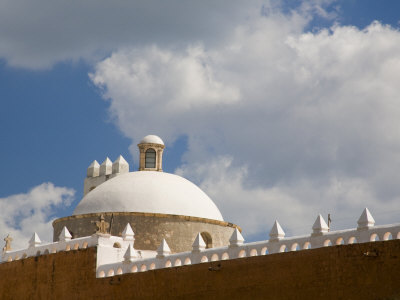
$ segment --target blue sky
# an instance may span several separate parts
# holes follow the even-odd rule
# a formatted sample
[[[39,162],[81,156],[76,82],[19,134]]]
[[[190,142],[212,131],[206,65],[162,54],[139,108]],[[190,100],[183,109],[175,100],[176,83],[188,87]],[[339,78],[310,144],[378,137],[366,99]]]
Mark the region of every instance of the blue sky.
[[[0,16],[0,131],[3,166],[0,176],[0,199],[2,207],[14,207],[16,202],[27,206],[28,211],[21,214],[18,207],[11,209],[0,224],[0,234],[11,232],[21,240],[33,230],[49,234],[45,227],[52,218],[70,215],[81,198],[87,166],[95,159],[101,163],[108,155],[112,161],[122,154],[136,171],[137,165],[136,145],[140,138],[150,133],[160,135],[167,144],[164,159],[164,171],[181,174],[199,184],[216,202],[226,220],[241,224],[250,240],[265,239],[276,217],[290,234],[307,233],[318,213],[333,213],[338,228],[352,226],[365,206],[373,206],[381,223],[396,221],[390,212],[398,212],[400,192],[396,186],[396,165],[400,160],[396,96],[399,87],[389,81],[399,75],[397,47],[389,44],[399,38],[399,1],[258,1],[247,5],[235,0],[228,9],[222,2],[181,5],[174,0],[165,8],[155,1],[143,6],[116,1],[112,9],[102,0],[95,9],[91,0],[83,7],[62,7],[39,0],[38,7],[19,7],[9,2],[0,0],[9,17]],[[53,193],[56,201],[29,203],[35,199],[29,191],[50,181],[55,189],[43,188],[44,198]],[[179,13],[180,9],[199,12],[191,18]],[[376,85],[377,95],[368,91],[371,78]],[[28,219],[29,231],[21,228],[21,219]],[[337,47],[355,40],[350,50]],[[347,54],[354,65],[340,61]],[[47,5],[48,13],[42,12],[39,5]],[[255,153],[246,146],[254,142]],[[367,29],[375,20],[380,22],[373,28]],[[363,104],[365,93],[372,98]],[[292,102],[297,97],[304,107]],[[356,48],[363,44],[370,52]],[[379,119],[369,123],[372,114]],[[367,53],[364,60],[356,53]],[[380,69],[387,64],[393,69]],[[372,74],[364,78],[358,74]],[[364,138],[362,127],[368,133]],[[351,87],[345,86],[352,79]],[[35,222],[41,222],[35,230]]]

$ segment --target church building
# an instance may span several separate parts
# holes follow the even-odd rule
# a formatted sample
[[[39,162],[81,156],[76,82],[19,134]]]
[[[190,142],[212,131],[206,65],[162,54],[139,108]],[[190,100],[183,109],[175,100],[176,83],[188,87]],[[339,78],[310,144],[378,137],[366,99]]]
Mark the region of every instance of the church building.
[[[400,299],[400,223],[377,226],[369,208],[364,208],[355,223],[356,227],[344,230],[332,231],[320,213],[310,225],[311,232],[301,236],[287,237],[277,219],[270,230],[268,240],[245,243],[239,226],[224,220],[217,206],[198,186],[183,177],[163,172],[163,153],[165,146],[161,138],[154,135],[148,135],[138,144],[139,154],[139,170],[130,172],[129,164],[121,155],[113,162],[107,157],[100,165],[96,160],[88,167],[84,185],[84,195],[71,216],[59,218],[53,221],[53,241],[45,244],[35,232],[24,249],[12,249],[12,237],[6,236],[0,266],[0,299],[258,299]]]

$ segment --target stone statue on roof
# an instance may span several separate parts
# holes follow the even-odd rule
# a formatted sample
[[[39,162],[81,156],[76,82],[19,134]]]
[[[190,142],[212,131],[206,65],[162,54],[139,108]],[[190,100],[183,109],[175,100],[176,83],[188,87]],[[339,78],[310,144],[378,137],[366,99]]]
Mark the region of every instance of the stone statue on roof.
[[[4,247],[3,248],[3,252],[6,252],[11,250],[11,242],[14,240],[10,237],[9,233],[5,239],[4,237],[4,241],[6,242]]]

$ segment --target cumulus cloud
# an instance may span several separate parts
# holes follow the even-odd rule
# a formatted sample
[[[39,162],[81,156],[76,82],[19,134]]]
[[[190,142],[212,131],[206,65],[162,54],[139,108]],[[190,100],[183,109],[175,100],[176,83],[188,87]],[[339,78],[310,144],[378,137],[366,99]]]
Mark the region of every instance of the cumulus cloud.
[[[275,10],[269,10],[245,22],[239,23],[218,43],[192,44],[172,50],[161,45],[127,48],[116,51],[108,58],[97,64],[91,78],[110,103],[110,110],[121,131],[133,140],[133,146],[148,132],[157,133],[169,144],[180,135],[188,136],[188,150],[184,156],[185,165],[178,170],[200,184],[218,203],[225,218],[247,226],[251,234],[265,230],[263,223],[255,224],[264,217],[270,225],[278,217],[284,220],[290,232],[312,223],[318,212],[334,212],[337,217],[342,216],[344,225],[355,224],[355,220],[365,206],[371,206],[381,213],[387,212],[385,221],[392,220],[389,215],[399,201],[400,190],[397,180],[397,167],[400,162],[400,134],[397,127],[400,116],[397,79],[400,75],[400,34],[397,29],[375,22],[363,29],[337,25],[314,32],[305,31],[316,9],[303,8],[286,14]],[[221,164],[216,164],[214,158],[222,157]]]
[[[205,39],[217,42],[235,23],[248,17],[261,7],[261,1],[256,1],[251,4],[244,1],[232,0],[228,4],[223,0],[209,1],[184,1],[172,0],[167,2],[161,0],[139,1],[107,0],[65,1],[38,0],[34,2],[27,0],[16,1],[8,0],[0,0],[0,57],[4,58],[10,65],[27,68],[47,68],[60,61],[76,61],[82,59],[95,61],[112,51],[123,46],[148,44],[155,42],[165,45]]]
[[[232,166],[233,157],[225,157],[221,156],[207,164],[195,164],[185,165],[177,169],[176,173],[181,176],[188,177],[201,182],[200,187],[216,202],[217,206],[221,208],[225,218],[229,216],[229,221],[241,225],[244,235],[253,235],[259,233],[260,231],[264,233],[268,231],[268,226],[272,226],[272,222],[277,218],[276,212],[282,207],[286,209],[282,216],[290,215],[294,219],[297,217],[304,217],[305,213],[301,204],[293,197],[287,193],[283,192],[277,187],[266,188],[262,187],[249,188],[245,187],[245,181],[248,175],[248,168],[243,166],[238,168]],[[280,222],[288,220],[281,219]],[[264,238],[267,239],[267,233]]]
[[[201,41],[217,45],[239,23],[244,23],[261,13],[266,14],[277,13],[283,7],[290,9],[296,7],[300,13],[310,15],[311,12],[323,18],[333,19],[336,12],[325,8],[335,0],[311,0],[300,2],[277,0],[267,0],[247,1],[233,0],[228,3],[222,0],[206,1],[186,1],[172,0],[167,2],[160,0],[138,1],[129,1],[117,0],[112,2],[105,0],[70,1],[64,2],[60,1],[38,0],[34,2],[27,0],[14,1],[10,0],[0,0],[0,58],[4,59],[10,66],[35,69],[51,68],[55,63],[85,60],[92,64],[120,47],[150,45],[155,42],[159,45],[173,47],[179,45]]]
[[[398,222],[398,199],[393,199],[382,205],[381,201],[374,196],[374,192],[366,180],[359,178],[338,177],[332,176],[322,185],[305,177],[300,179],[294,184],[279,184],[269,187],[258,186],[249,188],[246,183],[249,173],[248,166],[235,167],[231,164],[234,158],[221,156],[207,164],[191,164],[182,166],[176,170],[176,174],[201,182],[200,187],[205,190],[221,209],[225,218],[234,223],[238,224],[242,227],[244,236],[250,239],[269,239],[268,233],[276,219],[280,222],[288,236],[305,234],[313,232],[311,228],[316,218],[320,212],[327,221],[327,215],[331,214],[333,222],[331,226],[332,230],[355,228],[363,207],[368,207],[379,224]]]
[[[15,249],[27,247],[28,242],[34,232],[37,232],[42,241],[52,242],[52,224],[57,208],[69,206],[72,202],[75,192],[72,188],[58,187],[51,183],[44,183],[33,188],[26,193],[11,195],[4,198],[0,198],[0,236],[5,237],[8,233],[13,239],[12,248]]]
[[[95,73],[90,75],[93,82],[99,86],[107,86],[104,96],[111,99],[116,93],[121,101],[112,101],[110,108],[123,132],[130,132],[133,128],[136,134],[141,134],[148,124],[154,121],[154,125],[158,127],[161,122],[166,125],[170,134],[176,123],[182,123],[173,119],[188,116],[195,110],[206,112],[216,107],[222,107],[237,102],[240,97],[239,91],[235,86],[221,82],[212,66],[211,57],[207,55],[201,46],[190,47],[181,53],[175,53],[168,50],[162,50],[155,46],[129,51],[121,51],[104,60],[98,67]],[[152,118],[140,125],[137,121],[143,117],[143,111],[151,111]],[[165,131],[165,136],[169,135]]]

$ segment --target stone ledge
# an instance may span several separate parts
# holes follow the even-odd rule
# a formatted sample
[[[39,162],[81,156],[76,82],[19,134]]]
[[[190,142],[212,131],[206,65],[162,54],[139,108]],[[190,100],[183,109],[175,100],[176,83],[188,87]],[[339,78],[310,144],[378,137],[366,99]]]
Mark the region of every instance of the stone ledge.
[[[214,224],[227,227],[237,228],[240,232],[242,231],[241,227],[235,224],[229,222],[197,217],[179,215],[167,214],[155,213],[133,212],[102,212],[98,213],[94,213],[75,215],[70,216],[61,218],[54,220],[52,224],[53,228],[56,223],[63,221],[83,218],[100,216],[102,214],[105,216],[112,216],[110,215],[119,216],[141,216],[148,217],[167,218],[178,219],[187,221],[200,222]]]

